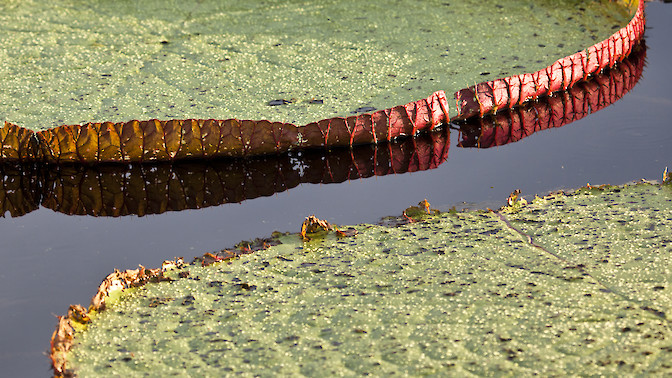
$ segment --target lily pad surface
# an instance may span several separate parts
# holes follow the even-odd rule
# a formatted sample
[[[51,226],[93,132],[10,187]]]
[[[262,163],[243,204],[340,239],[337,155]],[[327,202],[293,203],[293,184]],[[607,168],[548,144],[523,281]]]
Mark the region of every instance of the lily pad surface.
[[[316,1],[250,2],[224,1],[130,1],[30,0],[2,2],[0,11],[0,119],[39,131],[59,125],[137,119],[211,118],[266,119],[300,125],[326,118],[383,109],[426,97],[439,89],[451,93],[479,82],[543,68],[560,58],[591,46],[625,25],[631,17],[627,8],[617,2],[603,1],[520,0],[508,1]]]
[[[672,302],[670,265],[672,214],[672,189],[667,185],[640,184],[621,187],[589,188],[568,194],[557,193],[526,205],[512,195],[509,206],[497,212],[476,211],[433,214],[402,226],[358,225],[358,236],[338,239],[329,236],[302,242],[297,235],[281,236],[281,245],[206,267],[191,265],[167,273],[173,280],[127,290],[108,299],[107,310],[93,315],[93,322],[76,332],[68,365],[82,376],[186,373],[217,376],[224,372],[258,375],[445,374],[508,375],[593,375],[670,374],[672,370],[672,334],[669,325]]]

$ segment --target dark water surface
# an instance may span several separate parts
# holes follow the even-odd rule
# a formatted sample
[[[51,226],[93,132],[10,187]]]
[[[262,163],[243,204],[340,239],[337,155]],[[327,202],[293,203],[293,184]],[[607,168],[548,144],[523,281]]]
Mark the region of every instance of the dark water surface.
[[[484,149],[458,147],[460,133],[451,131],[448,160],[434,169],[353,180],[338,184],[302,184],[270,196],[200,209],[168,212],[159,215],[111,217],[71,216],[42,207],[19,217],[0,219],[0,363],[2,376],[44,376],[50,374],[48,360],[44,354],[57,321],[53,314],[64,314],[69,304],[87,304],[103,278],[115,269],[131,269],[140,264],[156,268],[165,259],[177,256],[192,257],[231,246],[240,240],[269,235],[273,230],[298,231],[304,217],[313,214],[337,224],[375,222],[385,215],[398,215],[405,208],[425,198],[435,207],[443,210],[466,203],[492,207],[500,205],[510,192],[519,187],[525,195],[543,194],[553,190],[591,184],[621,184],[639,178],[659,180],[664,167],[672,165],[672,76],[670,72],[672,56],[672,6],[650,2],[647,6],[647,65],[638,84],[614,105],[564,127],[538,132],[515,143]]]

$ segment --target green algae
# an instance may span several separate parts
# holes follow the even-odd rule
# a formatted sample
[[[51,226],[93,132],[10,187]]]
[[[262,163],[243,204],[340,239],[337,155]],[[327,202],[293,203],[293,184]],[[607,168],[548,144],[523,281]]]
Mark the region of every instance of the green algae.
[[[315,1],[252,2],[220,1],[132,1],[31,0],[0,3],[0,119],[36,130],[67,124],[135,119],[210,118],[266,119],[303,124],[320,119],[385,108],[423,98],[440,89],[450,94],[474,83],[525,72],[533,72],[604,39],[630,20],[626,7],[607,1],[516,0],[503,2],[493,1]],[[277,106],[268,106],[274,100],[286,100]]]
[[[672,247],[669,230],[672,225],[672,192],[669,186],[641,185],[591,189],[539,198],[514,213],[473,211],[444,213],[402,226],[359,225],[356,238],[319,238],[303,243],[294,235],[283,236],[281,245],[209,267],[191,266],[169,273],[175,280],[128,290],[117,300],[108,302],[108,310],[96,315],[86,331],[78,331],[68,366],[83,376],[118,374],[193,374],[212,376],[228,372],[252,375],[468,374],[485,375],[578,375],[669,374],[672,369],[672,343],[668,314],[671,306],[669,257]]]

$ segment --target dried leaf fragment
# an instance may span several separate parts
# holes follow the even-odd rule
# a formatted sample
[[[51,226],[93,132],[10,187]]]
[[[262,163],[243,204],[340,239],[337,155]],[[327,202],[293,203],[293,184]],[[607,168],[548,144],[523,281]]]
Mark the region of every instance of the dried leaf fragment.
[[[58,326],[52,335],[50,349],[50,357],[54,374],[54,377],[70,377],[74,375],[72,371],[66,369],[66,361],[67,353],[70,349],[72,345],[74,333],[74,329],[70,323],[70,319],[66,316],[59,316]]]
[[[514,214],[520,211],[524,207],[529,203],[525,199],[520,197],[521,189],[516,189],[508,196],[507,201],[507,206],[501,211]]]
[[[221,261],[225,260],[225,258],[214,254],[212,253],[206,253],[200,258],[201,262],[202,267],[203,266],[207,266],[217,262],[221,262]]]
[[[324,220],[319,219],[313,215],[307,217],[303,223],[301,228],[300,235],[303,240],[306,241],[310,240],[307,234],[313,234],[317,233],[321,231],[327,232],[332,230],[336,230],[336,228]]]
[[[91,318],[89,317],[87,309],[80,305],[71,305],[69,308],[67,317],[72,320],[82,324],[87,324],[91,322]]]
[[[435,209],[431,209],[430,204],[425,198],[424,200],[419,202],[417,206],[413,206],[409,207],[403,211],[402,216],[405,219],[410,223],[413,223],[420,220],[426,216],[439,213],[439,211]]]
[[[668,172],[668,167],[665,167],[665,169],[662,175],[662,181],[664,184],[668,184],[672,183],[672,172]]]
[[[336,233],[337,237],[352,237],[357,235],[359,233],[358,232],[355,228],[349,227],[348,229],[344,230],[336,230]]]
[[[125,289],[125,288],[141,286],[149,282],[157,282],[170,280],[170,278],[165,276],[163,268],[147,269],[141,264],[138,269],[132,270],[127,270],[122,272],[118,270],[106,277],[100,285],[98,291],[91,300],[89,311],[99,311],[104,309],[106,299],[112,291]]]

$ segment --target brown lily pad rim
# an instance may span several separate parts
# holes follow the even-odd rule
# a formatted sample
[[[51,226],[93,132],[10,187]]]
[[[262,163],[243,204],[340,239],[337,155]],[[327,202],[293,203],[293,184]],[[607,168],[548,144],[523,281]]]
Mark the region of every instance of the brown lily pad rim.
[[[448,159],[451,131],[459,131],[458,148],[490,148],[517,142],[540,131],[561,127],[586,117],[616,102],[636,86],[644,70],[646,59],[646,46],[643,41],[638,49],[618,65],[564,91],[485,117],[451,123],[450,127],[444,127],[409,138],[400,138],[391,143],[326,149],[313,149],[300,152],[238,159],[228,158],[183,162],[132,163],[46,165],[1,164],[0,171],[0,212],[14,217],[21,216],[42,207],[70,215],[88,215],[97,217],[158,214],[169,211],[195,209],[248,200],[291,189],[302,183],[323,184],[436,169]]]
[[[197,158],[236,157],[283,153],[289,150],[322,147],[348,146],[380,143],[434,129],[453,121],[485,116],[503,109],[510,109],[544,96],[567,89],[595,74],[612,67],[629,55],[642,39],[645,29],[644,0],[611,0],[620,2],[630,9],[636,9],[630,22],[603,41],[559,60],[541,70],[480,83],[455,92],[457,116],[450,118],[448,101],[445,92],[439,90],[426,98],[378,111],[345,117],[330,118],[300,126],[288,123],[232,119],[220,120],[211,119],[159,120],[154,119],[141,121],[88,123],[83,125],[65,125],[37,132],[6,122],[0,130],[0,162],[19,162],[56,164],[71,163],[138,162],[177,161]]]
[[[66,316],[58,316],[58,325],[51,338],[49,356],[52,366],[54,377],[70,377],[75,376],[75,372],[66,368],[67,355],[73,344],[76,324],[83,325],[91,322],[90,314],[98,313],[106,310],[106,302],[111,293],[117,290],[143,286],[149,283],[153,283],[173,280],[165,275],[167,271],[188,266],[182,257],[164,261],[160,268],[148,269],[141,265],[136,269],[122,271],[116,270],[105,278],[100,285],[96,293],[92,298],[88,309],[80,305],[71,305]],[[256,239],[252,241],[245,241],[238,243],[232,250],[223,250],[217,253],[206,253],[202,256],[194,259],[192,264],[199,264],[205,266],[230,259],[259,250],[266,249],[273,245],[281,244],[277,238],[282,234],[278,233],[267,239]],[[181,271],[179,278],[186,277],[187,271]]]
[[[207,160],[180,162],[41,165],[35,164],[0,164],[0,209],[0,213],[18,217],[42,207],[69,215],[86,215],[98,217],[159,214],[164,212],[203,208],[253,199],[292,189],[302,183],[325,184],[436,169],[448,159],[451,131],[459,131],[457,148],[490,148],[517,142],[538,132],[570,124],[613,104],[637,85],[646,64],[646,45],[643,41],[636,50],[618,65],[568,89],[493,115],[451,123],[450,127],[444,127],[409,138],[400,138],[390,143],[325,149],[311,149],[292,153],[260,156],[242,159],[218,158]]]

